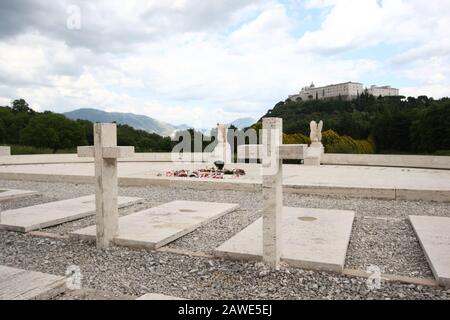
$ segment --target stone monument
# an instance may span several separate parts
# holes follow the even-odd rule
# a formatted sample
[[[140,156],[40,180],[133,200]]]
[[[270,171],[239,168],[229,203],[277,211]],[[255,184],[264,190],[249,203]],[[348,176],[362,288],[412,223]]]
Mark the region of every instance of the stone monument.
[[[310,126],[311,131],[310,133],[310,137],[312,144],[316,143],[321,143],[322,137],[323,121],[321,121],[318,123],[314,122],[316,121],[311,121]]]
[[[217,145],[212,152],[210,160],[213,162],[218,161],[222,161],[226,164],[232,163],[232,154],[231,147],[227,140],[227,136],[228,130],[227,126],[222,124],[217,124],[217,140],[218,144]]]
[[[311,143],[310,147],[306,151],[306,155],[304,161],[304,165],[309,166],[320,166],[321,158],[324,153],[324,148],[321,142],[322,138],[323,120],[318,123],[315,121],[311,121],[310,126],[311,131],[310,134]]]

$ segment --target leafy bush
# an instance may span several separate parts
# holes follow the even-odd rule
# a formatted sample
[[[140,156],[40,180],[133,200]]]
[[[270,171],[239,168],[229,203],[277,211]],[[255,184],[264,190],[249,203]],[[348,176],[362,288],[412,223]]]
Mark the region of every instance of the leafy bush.
[[[332,130],[328,130],[322,133],[322,142],[324,146],[327,153],[342,153],[365,154],[374,154],[375,150],[373,143],[369,140],[356,140],[349,136],[340,136]]]
[[[53,150],[49,148],[39,148],[28,146],[16,145],[12,145],[11,148],[11,154],[14,155],[19,155],[38,154],[52,154]]]
[[[450,150],[439,150],[435,152],[434,155],[439,156],[450,156]]]
[[[308,146],[311,142],[310,138],[300,133],[295,133],[297,134],[283,134],[283,143],[286,144],[308,144]]]

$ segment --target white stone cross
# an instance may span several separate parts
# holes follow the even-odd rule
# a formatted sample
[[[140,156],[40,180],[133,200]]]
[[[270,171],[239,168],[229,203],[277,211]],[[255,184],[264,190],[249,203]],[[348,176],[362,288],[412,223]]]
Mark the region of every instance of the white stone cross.
[[[263,193],[263,261],[273,267],[277,267],[279,263],[281,254],[282,220],[283,195],[282,188],[282,163],[284,159],[303,159],[307,145],[298,145],[300,144],[286,145],[282,144],[282,118],[263,118],[262,145],[245,145],[239,146],[238,153],[245,155],[239,158],[258,159],[262,159]]]
[[[97,235],[96,240],[98,248],[107,248],[119,233],[118,220],[118,189],[117,166],[117,159],[132,157],[134,154],[134,147],[117,147],[117,128],[115,123],[94,123],[94,146],[78,147],[78,157],[95,157],[95,182],[96,204],[96,229]]]

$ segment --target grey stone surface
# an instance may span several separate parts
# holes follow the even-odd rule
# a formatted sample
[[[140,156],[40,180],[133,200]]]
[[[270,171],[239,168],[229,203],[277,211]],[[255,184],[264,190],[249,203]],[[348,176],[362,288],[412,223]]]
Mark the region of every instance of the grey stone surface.
[[[283,207],[282,228],[281,260],[293,266],[309,269],[338,272],[342,272],[344,266],[347,249],[349,243],[354,217],[354,211],[352,211],[297,208]],[[216,249],[215,256],[240,260],[260,260],[262,255],[262,220],[259,219]]]
[[[18,199],[23,197],[27,197],[36,195],[40,194],[37,191],[23,190],[8,189],[4,189],[0,188],[0,202],[9,200]]]
[[[95,214],[95,196],[91,195],[78,198],[70,199],[27,207],[4,211],[1,214],[0,225],[0,229],[22,232],[27,232],[48,227],[83,218]],[[131,205],[142,200],[141,198],[129,197],[119,197],[119,207]]]
[[[235,204],[191,201],[175,201],[119,218],[119,235],[114,240],[116,245],[138,248],[155,249],[163,246],[191,232],[200,226],[205,224],[224,215],[237,209],[239,205]],[[86,240],[91,240],[95,238],[96,226],[91,226],[71,233],[71,237]]]
[[[51,298],[67,290],[65,277],[58,276],[37,272],[23,270],[4,266],[0,266],[0,300],[24,300],[47,299]]]
[[[446,217],[416,216],[409,216],[410,221],[423,249],[435,277],[438,283],[443,286],[450,287],[450,218]]]

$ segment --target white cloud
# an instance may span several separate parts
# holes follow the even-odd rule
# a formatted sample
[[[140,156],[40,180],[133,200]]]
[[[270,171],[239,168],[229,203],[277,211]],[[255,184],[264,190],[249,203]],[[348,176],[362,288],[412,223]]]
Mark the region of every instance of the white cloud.
[[[421,0],[404,1],[400,0],[310,0],[302,3],[302,8],[325,9],[324,20],[318,30],[299,36],[295,35],[296,21],[290,16],[289,7],[274,0],[262,1],[177,1],[168,2],[154,1],[103,1],[97,2],[79,1],[83,11],[83,30],[51,32],[44,27],[30,22],[33,28],[3,39],[0,43],[0,103],[22,97],[39,110],[50,109],[62,112],[81,107],[92,107],[112,111],[139,113],[176,124],[187,123],[203,127],[213,126],[216,122],[228,122],[243,116],[260,117],[276,103],[312,81],[319,85],[351,80],[358,81],[368,75],[393,74],[415,84],[401,90],[406,94],[429,94],[437,97],[450,94],[449,3],[438,0],[441,11]],[[333,53],[385,44],[405,46],[405,50],[385,61],[361,56],[348,58]],[[51,21],[46,24],[52,26],[57,22]]]
[[[449,14],[450,10],[450,2],[445,0],[436,0],[431,6],[427,1],[421,0],[333,0],[334,5],[318,30],[306,33],[299,41],[300,50],[326,53],[352,49],[368,47],[382,43],[426,42],[430,40],[441,40],[444,35],[446,40],[449,35],[448,31],[450,26]],[[328,2],[320,1],[310,1],[310,6],[318,6]]]
[[[335,4],[336,2],[336,0],[307,0],[306,2],[305,0],[304,7],[307,9],[319,9],[329,7]]]

